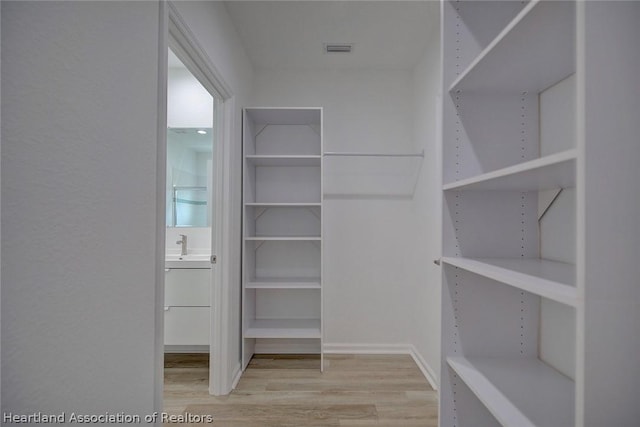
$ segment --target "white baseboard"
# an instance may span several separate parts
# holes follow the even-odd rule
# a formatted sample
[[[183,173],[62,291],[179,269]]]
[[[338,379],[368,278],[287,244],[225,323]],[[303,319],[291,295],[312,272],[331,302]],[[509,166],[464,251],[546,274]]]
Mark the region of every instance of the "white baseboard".
[[[210,346],[206,345],[164,345],[164,353],[210,353]]]
[[[436,380],[436,376],[433,370],[419,353],[413,345],[409,344],[333,344],[329,343],[324,345],[324,354],[405,354],[411,356],[414,361],[426,379],[434,390],[438,390],[438,384]]]
[[[240,363],[239,361],[235,367],[234,366],[233,372],[231,378],[232,378],[230,391],[235,389],[242,375],[241,361]]]
[[[320,354],[320,347],[319,340],[315,339],[264,339],[266,340],[256,339],[254,354]]]
[[[436,380],[437,377],[431,367],[424,359],[413,345],[410,345],[411,350],[410,354],[417,365],[433,389],[437,391],[440,386]]]
[[[396,344],[333,344],[329,343],[324,345],[324,354],[335,354],[410,354],[411,350],[410,345]]]

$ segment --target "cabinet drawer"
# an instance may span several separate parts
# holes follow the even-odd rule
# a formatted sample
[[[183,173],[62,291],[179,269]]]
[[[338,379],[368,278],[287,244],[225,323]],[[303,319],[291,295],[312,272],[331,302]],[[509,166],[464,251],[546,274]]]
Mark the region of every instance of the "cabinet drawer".
[[[209,345],[210,307],[167,307],[164,312],[164,341],[165,345]]]
[[[170,269],[165,271],[165,306],[210,306],[210,279],[211,269]]]

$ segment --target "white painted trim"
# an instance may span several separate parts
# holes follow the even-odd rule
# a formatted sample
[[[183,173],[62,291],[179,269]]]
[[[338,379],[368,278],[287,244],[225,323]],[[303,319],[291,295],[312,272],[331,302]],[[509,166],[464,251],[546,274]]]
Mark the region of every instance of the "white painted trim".
[[[575,316],[576,322],[575,390],[576,390],[575,401],[575,426],[584,426],[586,422],[586,369],[587,365],[585,352],[586,346],[586,310],[585,299],[587,256],[585,239],[587,235],[586,222],[586,152],[586,59],[586,31],[587,5],[579,1],[576,4],[576,125],[576,148],[578,152],[576,172],[576,275],[576,286],[578,294],[578,299],[581,303],[577,304]],[[597,247],[597,243],[591,245]]]
[[[1,342],[2,344],[1,333],[1,327],[0,330],[0,355],[2,354],[1,347],[2,347]],[[1,116],[2,118],[1,110],[0,106],[0,129],[2,128],[1,123]],[[2,375],[0,369],[0,384],[2,384]],[[0,135],[0,153],[1,151],[1,145],[2,147],[1,139]],[[1,284],[2,282],[0,278],[0,296],[1,294]],[[1,395],[1,386],[0,389],[0,402],[2,402]],[[0,197],[0,213],[1,211],[1,195]],[[1,253],[0,249],[0,267],[1,265]],[[1,227],[0,230],[0,241],[2,241],[1,238]],[[1,297],[0,299],[0,309],[1,307]],[[0,357],[0,367],[1,365],[1,355]],[[156,360],[159,358],[156,354]],[[0,15],[0,23],[1,21],[1,13]],[[157,409],[157,406],[154,408]],[[1,70],[1,63],[0,68]],[[0,98],[1,100],[1,93]],[[0,187],[1,189],[1,182]],[[0,317],[1,319],[1,312]],[[0,56],[1,59],[1,53]],[[156,401],[157,404],[157,398]],[[1,30],[0,33],[1,35]],[[1,177],[1,172],[0,175]],[[1,213],[0,217],[1,218]],[[0,221],[1,224],[1,219]],[[1,249],[1,244],[0,247]],[[157,323],[157,318],[156,321]]]
[[[210,348],[206,345],[164,345],[164,353],[210,353]]]
[[[223,280],[225,269],[221,263],[212,266],[211,287],[211,300],[212,300],[210,316],[210,347],[209,394],[214,395],[224,394],[224,383],[223,374],[226,367],[225,349],[219,344],[223,341],[227,342],[224,333],[224,313],[220,306],[220,302],[224,300],[222,296]],[[216,209],[212,210],[211,245],[212,254],[218,257],[222,252],[222,245],[224,221],[224,213],[217,207],[224,207],[223,199],[225,172],[224,168],[225,162],[225,122],[224,103],[221,98],[214,96],[214,111],[215,117],[214,122],[215,142],[220,140],[221,144],[214,144],[215,172],[215,202]]]
[[[232,213],[231,198],[231,147],[234,141],[235,105],[233,93],[213,63],[171,1],[167,1],[167,25],[168,45],[196,78],[216,99],[216,113],[222,130],[218,135],[218,162],[216,170],[217,180],[216,196],[217,206],[223,206],[215,217],[215,222],[212,227],[217,232],[212,253],[218,255],[218,263],[212,269],[212,294],[211,317],[209,394],[224,395],[231,391],[232,378],[229,371],[228,352],[232,345],[230,341],[233,336],[233,331],[229,331],[229,309],[231,302],[231,293],[229,285],[229,273],[232,267],[232,256],[225,257],[221,254],[231,254],[230,222]]]
[[[209,91],[217,94],[220,99],[227,100],[233,96],[233,92],[211,60],[177,10],[172,1],[167,1],[169,12],[168,16],[169,20],[168,25],[170,38],[169,45],[177,56],[194,75],[201,84]]]
[[[410,354],[417,365],[433,389],[437,391],[439,388],[439,384],[437,380],[437,376],[431,367],[413,345],[410,345],[411,349]]]
[[[436,380],[437,376],[430,366],[418,352],[414,345],[410,344],[348,344],[330,343],[324,345],[323,350],[325,354],[387,354],[391,355],[398,354],[405,354],[411,356],[414,361],[422,373],[433,389],[437,391],[439,385]]]
[[[256,342],[254,353],[259,354],[319,354],[321,346],[319,340],[315,339],[310,339],[316,341],[315,343],[307,342],[296,342],[297,340],[293,339],[289,342],[284,343],[282,342],[275,342],[274,344],[272,339],[267,339],[262,342]]]
[[[167,67],[168,47],[168,14],[165,0],[159,2],[158,55],[157,109],[156,164],[156,196],[155,235],[156,239],[155,250],[155,285],[154,356],[154,411],[161,412],[163,408],[164,376],[164,300],[165,274],[164,270],[165,254],[166,212],[166,166],[167,138],[167,93],[168,71]],[[153,424],[160,427],[163,423],[158,420]]]
[[[233,388],[233,377],[229,369],[228,353],[230,348],[237,343],[230,342],[234,334],[230,331],[230,311],[231,301],[230,272],[232,268],[231,235],[229,231],[231,227],[232,193],[231,182],[232,168],[231,149],[232,143],[235,139],[235,115],[235,98],[231,97],[221,104],[222,116],[219,121],[222,127],[221,146],[222,155],[218,165],[221,175],[216,198],[218,205],[224,207],[217,217],[216,227],[219,232],[216,241],[215,251],[218,256],[218,265],[212,270],[217,271],[215,280],[216,294],[219,298],[212,303],[212,316],[211,341],[212,345],[210,366],[215,366],[216,370],[210,371],[210,395],[227,395]]]
[[[324,351],[325,331],[324,327],[325,321],[325,295],[324,291],[325,266],[325,259],[324,250],[326,246],[324,242],[326,237],[324,222],[326,207],[324,204],[324,157],[321,157],[320,172],[320,201],[321,205],[320,212],[320,236],[322,236],[320,243],[320,316],[320,369],[321,373],[324,372]],[[320,153],[324,152],[324,108],[320,106]]]
[[[242,365],[240,361],[239,360],[232,372],[232,376],[231,387],[232,390],[235,389],[238,383],[241,378],[243,372],[242,371]]]
[[[331,354],[410,354],[412,348],[407,344],[351,344],[329,343],[325,343],[323,349],[324,353]]]
[[[294,107],[280,106],[274,107],[276,106],[248,106],[242,108],[245,110],[321,110],[325,107],[317,106],[298,106]]]

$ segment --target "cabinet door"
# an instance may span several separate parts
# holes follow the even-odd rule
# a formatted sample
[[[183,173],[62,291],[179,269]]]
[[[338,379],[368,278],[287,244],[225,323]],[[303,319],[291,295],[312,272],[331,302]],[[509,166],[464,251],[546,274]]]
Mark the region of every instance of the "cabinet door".
[[[210,269],[170,269],[165,271],[165,307],[185,306],[198,307],[203,307],[210,306]]]
[[[165,307],[164,341],[165,345],[209,345],[210,327],[210,307],[173,307]]]

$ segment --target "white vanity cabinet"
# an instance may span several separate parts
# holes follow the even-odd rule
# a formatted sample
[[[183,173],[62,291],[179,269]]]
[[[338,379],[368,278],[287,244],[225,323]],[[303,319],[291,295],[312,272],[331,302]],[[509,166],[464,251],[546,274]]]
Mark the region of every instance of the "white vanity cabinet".
[[[203,268],[165,268],[164,341],[166,349],[173,351],[180,351],[180,347],[174,346],[182,346],[184,350],[194,350],[194,346],[209,346],[210,330],[210,278],[211,270]]]

